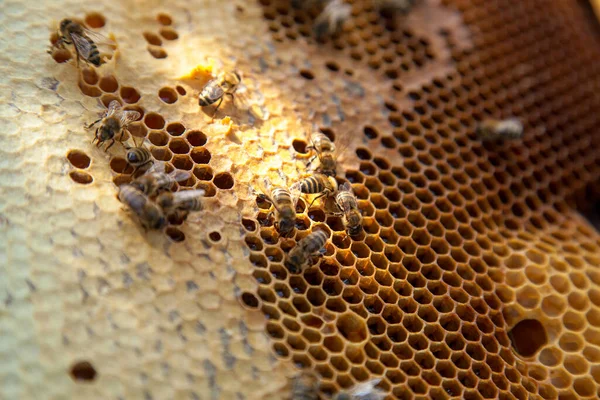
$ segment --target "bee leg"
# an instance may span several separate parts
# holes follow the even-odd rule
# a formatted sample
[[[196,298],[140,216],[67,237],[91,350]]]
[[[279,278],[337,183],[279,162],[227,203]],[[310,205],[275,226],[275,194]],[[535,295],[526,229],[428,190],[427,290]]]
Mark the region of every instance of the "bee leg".
[[[315,202],[318,199],[328,195],[329,192],[327,191],[325,192],[323,192],[313,199],[313,201],[309,204],[308,209],[310,209]]]
[[[115,139],[113,139],[115,138],[111,139],[111,143],[105,148],[105,152],[107,152],[110,147],[113,147],[111,146],[115,143]]]
[[[306,165],[307,169],[312,163],[317,157],[318,156],[313,156],[308,162]]]
[[[214,111],[212,116],[212,120],[214,120],[216,114],[219,108],[223,101],[223,97],[221,97],[218,104],[217,105]]]
[[[91,128],[93,126],[102,120],[102,118],[99,118],[99,119],[88,125],[87,124],[87,129]]]

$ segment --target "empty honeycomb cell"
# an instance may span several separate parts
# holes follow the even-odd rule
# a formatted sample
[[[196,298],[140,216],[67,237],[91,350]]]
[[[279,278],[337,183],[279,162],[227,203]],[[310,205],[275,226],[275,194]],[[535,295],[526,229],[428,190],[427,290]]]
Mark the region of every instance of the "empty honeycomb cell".
[[[173,89],[169,87],[164,87],[158,90],[158,96],[163,103],[171,104],[175,103],[178,99],[178,95],[176,91]]]
[[[143,35],[145,39],[150,45],[157,46],[162,46],[162,41],[159,36],[151,32],[144,32]]]
[[[182,170],[188,171],[192,169],[194,165],[189,156],[185,155],[176,155],[172,158],[171,162],[174,168]],[[195,184],[195,180],[192,176],[188,180],[184,181],[180,181],[179,184],[185,186],[192,186]]]
[[[120,90],[120,98],[126,103],[131,104],[136,103],[140,100],[141,96],[139,92],[134,88],[126,86],[122,86]]]
[[[162,48],[158,46],[150,45],[146,47],[148,51],[154,58],[159,59],[163,59],[167,57],[168,55],[166,51]]]
[[[98,374],[93,364],[88,361],[77,361],[71,365],[70,370],[70,375],[73,380],[78,381],[86,382],[90,382],[95,380]]]
[[[80,150],[70,150],[67,154],[67,158],[70,164],[77,168],[81,169],[85,169],[90,166],[91,160],[89,156],[84,152]]]
[[[83,79],[84,82],[89,85],[94,85],[98,84],[99,80],[99,78],[95,70],[96,69],[88,68],[83,68],[81,71],[81,75]]]
[[[172,41],[178,39],[179,37],[178,33],[173,29],[171,28],[161,28],[159,32],[162,37],[167,40]]]
[[[274,343],[273,345],[273,349],[275,353],[276,354],[280,357],[282,358],[286,358],[289,357],[289,351],[285,345],[281,343]]]
[[[241,298],[242,302],[248,307],[253,309],[258,308],[260,304],[259,301],[254,294],[246,292],[242,293]]]
[[[165,121],[163,117],[159,114],[155,113],[147,113],[144,118],[144,122],[147,127],[151,129],[163,129],[165,125]]]
[[[156,160],[163,161],[167,162],[171,160],[173,156],[172,152],[167,148],[155,147],[151,149],[151,152],[153,156]]]
[[[158,146],[165,146],[169,142],[169,138],[167,134],[165,132],[159,131],[153,131],[148,134],[148,139],[153,145]]]
[[[188,145],[187,141],[181,138],[174,138],[169,141],[169,149],[175,154],[185,154],[189,153],[190,149],[189,145]],[[160,144],[152,142],[157,145],[161,145]],[[160,132],[165,136],[164,133]]]
[[[216,187],[223,190],[230,189],[234,186],[234,182],[233,178],[230,173],[225,172],[217,174],[214,178],[213,181]]]
[[[85,172],[81,171],[71,171],[70,173],[69,171],[69,176],[74,182],[85,185],[89,184],[93,182],[93,177],[89,174]]]
[[[160,14],[157,14],[156,18],[159,23],[160,24],[164,26],[168,26],[172,25],[173,21],[171,17],[167,14],[163,13],[158,13]]]
[[[193,161],[198,164],[207,164],[210,162],[211,158],[211,153],[206,149],[202,147],[198,148],[193,148],[190,154]]]
[[[105,92],[108,93],[113,93],[117,91],[119,87],[119,85],[115,77],[108,75],[109,76],[104,76],[100,79],[99,84],[100,89]]]
[[[82,81],[78,81],[78,85],[82,93],[87,96],[92,97],[100,97],[102,94],[101,90],[97,87],[88,85]],[[68,58],[63,61],[63,62],[68,60]],[[69,57],[70,59],[70,55],[69,53]]]
[[[186,138],[187,142],[192,146],[196,147],[205,145],[207,141],[206,135],[200,131],[193,130],[187,132]],[[182,129],[179,127],[173,127],[173,132],[176,133]],[[185,126],[184,128],[182,124],[181,126],[185,131]],[[183,132],[179,133],[182,134]],[[179,123],[174,123],[177,124]]]

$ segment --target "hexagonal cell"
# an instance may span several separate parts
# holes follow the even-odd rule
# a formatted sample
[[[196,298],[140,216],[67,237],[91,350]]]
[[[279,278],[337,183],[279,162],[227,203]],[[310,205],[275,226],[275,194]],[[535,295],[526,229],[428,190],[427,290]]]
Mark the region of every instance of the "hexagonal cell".
[[[530,357],[536,354],[539,350],[548,340],[546,331],[543,325],[538,320],[532,319],[525,319],[516,324],[509,332],[509,337],[514,348],[517,353],[525,357]]]
[[[190,154],[192,158],[193,161],[198,164],[207,164],[210,162],[211,158],[211,154],[208,150],[203,147],[198,147],[200,148],[193,148]]]
[[[126,86],[122,86],[120,90],[120,98],[126,103],[131,104],[136,103],[139,101],[141,97],[138,91],[134,88]]]
[[[69,176],[73,181],[77,183],[86,185],[92,183],[93,181],[93,177],[89,174],[85,172],[81,171],[71,171],[70,173],[69,171]]]

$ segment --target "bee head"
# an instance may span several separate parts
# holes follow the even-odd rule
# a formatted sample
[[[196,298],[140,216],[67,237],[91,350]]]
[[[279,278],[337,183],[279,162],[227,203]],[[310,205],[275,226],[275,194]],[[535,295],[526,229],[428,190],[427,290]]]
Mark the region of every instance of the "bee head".
[[[154,209],[148,213],[148,220],[150,221],[150,225],[151,229],[161,229],[167,225],[167,220],[165,216],[158,209]]]
[[[63,19],[60,24],[60,28],[61,32],[64,32],[68,26],[72,23],[72,20],[68,19]]]
[[[350,214],[347,218],[347,232],[350,236],[354,236],[359,234],[362,230],[362,225],[361,223],[362,219],[359,213],[358,212]]]
[[[295,219],[287,218],[282,218],[278,223],[278,227],[281,234],[285,236],[286,235],[291,232],[294,228],[295,223]]]
[[[284,264],[288,270],[292,273],[301,273],[301,267],[305,261],[302,251],[293,251],[297,249],[297,248],[291,251],[285,261]]]

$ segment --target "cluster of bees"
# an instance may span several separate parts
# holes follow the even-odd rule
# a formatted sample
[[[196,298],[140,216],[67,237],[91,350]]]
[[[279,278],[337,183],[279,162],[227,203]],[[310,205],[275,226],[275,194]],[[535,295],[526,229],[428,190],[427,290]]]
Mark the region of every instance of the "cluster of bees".
[[[87,126],[88,130],[97,125],[93,140],[98,148],[105,145],[105,151],[109,150],[117,140],[126,150],[126,162],[134,168],[133,177],[140,170],[144,170],[144,174],[135,179],[129,184],[119,186],[119,198],[139,220],[144,229],[158,230],[164,228],[170,220],[184,221],[190,212],[202,210],[201,199],[205,192],[201,190],[171,191],[176,182],[182,182],[190,178],[190,173],[186,171],[165,172],[164,164],[157,162],[147,148],[135,145],[131,147],[123,143],[124,134],[130,124],[141,117],[140,112],[124,109],[118,101],[113,100],[100,118]],[[52,46],[63,49],[71,44],[75,53],[76,64],[78,68],[80,60],[97,67],[103,63],[99,46],[114,46],[115,42],[86,28],[82,24],[71,19],[63,19],[59,25],[59,39]],[[205,85],[199,94],[199,106],[206,107],[217,103],[214,111],[213,119],[225,96],[233,97],[242,80],[236,71],[223,71]]]
[[[292,184],[289,188],[284,186],[272,186],[268,179],[263,180],[262,193],[258,196],[270,202],[273,206],[275,214],[275,226],[281,236],[288,237],[292,235],[295,229],[296,217],[296,204],[300,195],[310,195],[314,196],[308,207],[309,209],[319,198],[334,199],[335,209],[332,214],[342,216],[343,221],[348,235],[355,236],[362,231],[362,215],[358,207],[358,202],[348,181],[339,186],[336,178],[337,160],[338,154],[334,142],[327,136],[319,131],[310,135],[311,145],[306,148],[315,153],[308,164],[318,161],[317,167],[311,171],[310,175]],[[311,234],[302,239],[291,249],[286,258],[285,265],[293,273],[299,273],[309,266],[315,257],[323,254],[329,234],[321,229],[315,229]]]
[[[292,378],[291,387],[291,400],[319,400],[318,392],[319,386],[319,379],[312,373],[303,371]],[[385,392],[375,386],[382,380],[380,379],[373,379],[368,381],[357,384],[349,390],[340,392],[333,396],[333,400],[383,400],[386,396]]]

